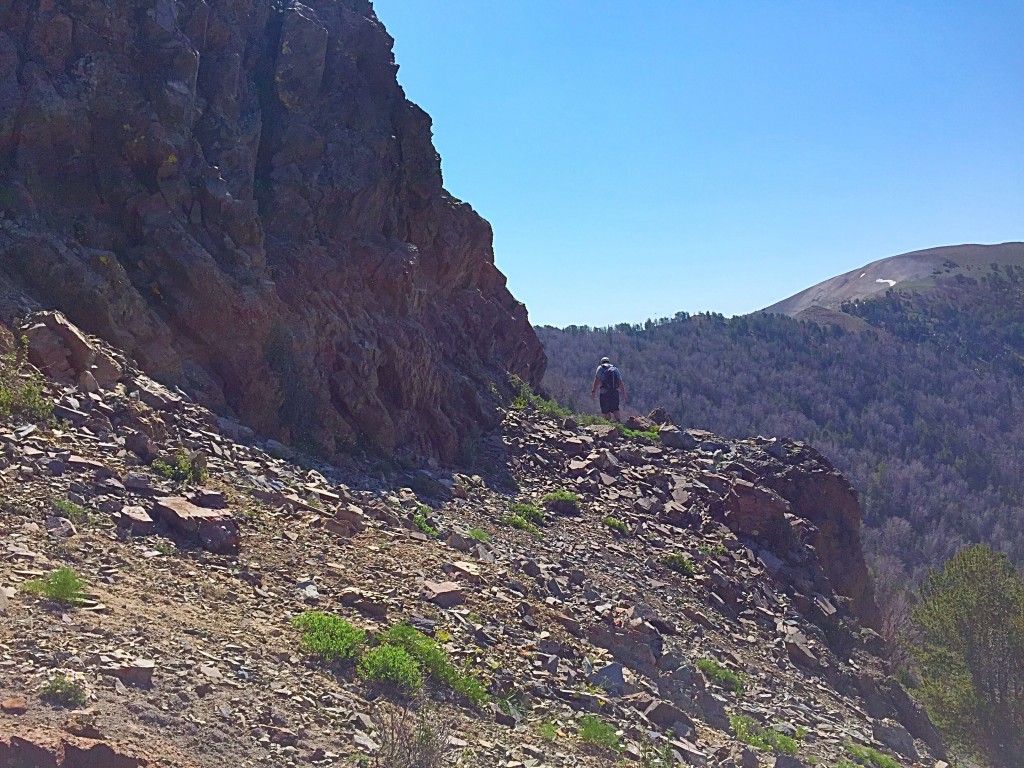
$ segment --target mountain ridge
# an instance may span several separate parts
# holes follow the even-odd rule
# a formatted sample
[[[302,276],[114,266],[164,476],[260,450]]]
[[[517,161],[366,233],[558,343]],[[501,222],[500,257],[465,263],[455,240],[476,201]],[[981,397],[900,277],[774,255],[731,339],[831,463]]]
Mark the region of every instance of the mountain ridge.
[[[999,244],[967,244],[929,248],[880,259],[812,286],[760,310],[768,313],[783,314],[803,319],[811,319],[815,316],[824,321],[838,316],[820,310],[839,311],[843,303],[879,297],[891,288],[906,290],[913,288],[919,290],[928,285],[936,276],[947,277],[951,275],[977,276],[988,271],[992,264],[1024,266],[1024,242],[1008,242]]]

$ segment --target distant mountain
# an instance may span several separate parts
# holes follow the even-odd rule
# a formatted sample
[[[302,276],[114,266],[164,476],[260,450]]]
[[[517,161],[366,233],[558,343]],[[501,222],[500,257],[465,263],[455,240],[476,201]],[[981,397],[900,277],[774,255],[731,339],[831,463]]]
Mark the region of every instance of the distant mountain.
[[[1024,243],[996,246],[964,246],[926,251],[876,262],[861,270],[873,282],[885,275],[897,285],[869,298],[837,304],[846,275],[769,308],[816,319],[814,323],[765,312],[729,319],[717,314],[703,314],[608,328],[537,328],[550,362],[542,386],[566,406],[586,411],[594,409],[589,393],[594,368],[602,355],[610,355],[622,370],[630,396],[630,413],[664,406],[680,426],[705,428],[730,436],[757,434],[803,439],[832,459],[860,492],[865,515],[867,553],[876,569],[918,577],[968,543],[984,542],[1024,564],[1024,475],[1019,471],[1024,459],[1024,263]]]
[[[902,290],[917,290],[933,287],[938,279],[955,275],[962,275],[975,278],[990,271],[993,264],[1019,266],[1024,266],[1024,242],[1010,242],[996,245],[968,244],[927,249],[885,258],[820,283],[766,308],[765,312],[813,320],[829,319],[830,315],[819,310],[839,310],[843,303],[882,296],[891,288]]]

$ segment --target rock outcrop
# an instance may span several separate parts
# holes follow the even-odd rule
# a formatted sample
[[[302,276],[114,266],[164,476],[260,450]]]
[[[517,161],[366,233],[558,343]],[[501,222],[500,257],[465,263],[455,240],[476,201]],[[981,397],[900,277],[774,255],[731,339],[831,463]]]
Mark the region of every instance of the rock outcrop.
[[[29,309],[61,309],[75,324],[126,351],[154,378],[185,391],[216,411],[229,412],[267,437],[312,443],[331,453],[366,438],[378,446],[452,458],[469,426],[497,424],[490,384],[504,382],[506,370],[537,384],[546,362],[523,305],[514,299],[494,264],[489,224],[444,190],[428,115],[407,100],[397,81],[391,40],[366,0],[275,3],[270,0],[112,0],[106,2],[3,0],[0,6],[0,314],[9,320]]]

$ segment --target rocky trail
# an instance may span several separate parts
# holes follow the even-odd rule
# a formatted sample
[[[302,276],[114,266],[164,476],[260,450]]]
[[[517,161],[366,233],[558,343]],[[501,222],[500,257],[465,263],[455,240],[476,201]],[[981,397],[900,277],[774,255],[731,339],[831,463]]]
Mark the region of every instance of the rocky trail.
[[[441,645],[454,664],[480,678],[491,698],[477,707],[428,681],[425,703],[451,730],[447,760],[451,765],[515,768],[659,764],[652,755],[688,766],[840,766],[849,745],[868,746],[905,767],[941,765],[942,745],[927,718],[883,670],[870,585],[858,543],[859,512],[852,489],[824,458],[802,444],[757,438],[737,441],[635,418],[631,438],[609,425],[582,426],[527,409],[507,411],[501,429],[476,441],[473,473],[398,467],[382,459],[354,458],[343,468],[317,462],[219,417],[141,374],[129,360],[50,313],[27,323],[32,363],[50,374],[45,393],[55,406],[52,423],[0,422],[0,766],[220,766],[369,765],[404,697],[372,686],[346,665],[329,666],[302,653],[293,618],[307,610],[335,614],[374,634],[407,622]],[[61,567],[72,568],[87,586],[78,606],[59,606],[23,588]],[[757,748],[736,735],[742,717],[796,741],[795,756]],[[57,707],[40,694],[54,674],[80,681],[88,696],[82,707]],[[588,716],[613,726],[617,748],[603,747],[585,735]],[[579,499],[544,511],[545,495],[569,491]],[[543,522],[515,516],[515,502],[543,509]]]

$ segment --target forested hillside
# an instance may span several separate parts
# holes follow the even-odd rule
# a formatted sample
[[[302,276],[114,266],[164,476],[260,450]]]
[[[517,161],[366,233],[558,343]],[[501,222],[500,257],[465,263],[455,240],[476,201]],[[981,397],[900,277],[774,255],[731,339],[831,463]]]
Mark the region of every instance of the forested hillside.
[[[889,292],[884,298],[843,306],[846,330],[764,313],[728,319],[716,314],[701,314],[604,329],[580,327],[538,329],[550,360],[544,388],[564,405],[592,411],[589,390],[597,360],[607,353],[621,368],[631,397],[627,409],[642,412],[663,405],[680,425],[706,428],[728,435],[783,435],[805,440],[832,458],[860,491],[866,526],[866,548],[875,567],[891,574],[898,566],[918,578],[927,566],[937,566],[968,542],[984,542],[1009,554],[1014,563],[1024,563],[1024,526],[1020,521],[1024,474],[1020,472],[1024,441],[1024,269],[1003,266],[978,280],[955,276],[925,294]]]

